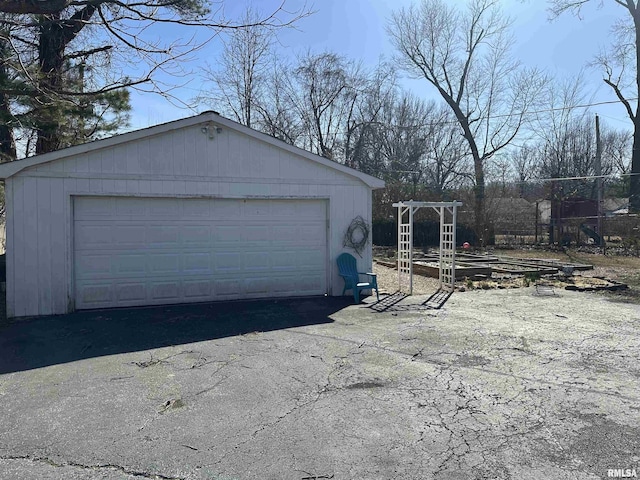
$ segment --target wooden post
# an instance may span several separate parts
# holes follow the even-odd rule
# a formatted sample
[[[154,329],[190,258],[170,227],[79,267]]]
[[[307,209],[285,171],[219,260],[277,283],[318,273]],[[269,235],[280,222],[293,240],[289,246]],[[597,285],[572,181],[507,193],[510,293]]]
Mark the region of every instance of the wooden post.
[[[595,166],[597,194],[597,229],[600,240],[600,247],[604,247],[605,243],[604,239],[603,224],[603,183],[601,161],[602,149],[601,145],[600,130],[599,117],[597,114],[595,118],[596,130],[596,151]]]

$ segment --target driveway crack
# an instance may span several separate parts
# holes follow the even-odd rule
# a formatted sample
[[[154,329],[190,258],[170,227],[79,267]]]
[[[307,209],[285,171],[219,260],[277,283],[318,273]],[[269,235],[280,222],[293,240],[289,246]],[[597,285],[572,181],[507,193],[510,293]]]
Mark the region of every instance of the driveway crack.
[[[168,476],[158,473],[153,473],[140,470],[136,470],[123,466],[115,464],[104,464],[88,465],[71,461],[59,462],[47,457],[27,455],[7,455],[5,456],[0,456],[1,460],[21,460],[45,464],[58,468],[67,467],[71,467],[80,468],[86,470],[112,470],[121,472],[128,475],[140,477],[152,480],[186,480],[186,477],[180,477]]]

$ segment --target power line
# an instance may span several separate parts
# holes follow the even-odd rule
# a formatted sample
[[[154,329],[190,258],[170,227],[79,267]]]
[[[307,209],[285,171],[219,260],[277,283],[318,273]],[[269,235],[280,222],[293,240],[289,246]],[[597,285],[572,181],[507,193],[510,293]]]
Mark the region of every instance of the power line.
[[[530,115],[535,115],[544,113],[548,113],[593,107],[606,105],[621,104],[621,100],[612,100],[608,101],[593,102],[573,105],[536,110],[529,112],[519,112],[500,114],[491,116],[492,119],[518,117]],[[386,125],[390,127],[405,129],[414,129],[424,127],[433,127],[443,125],[456,125],[460,123],[456,120],[446,121],[431,122],[405,126],[397,125]],[[177,89],[196,91],[202,93],[202,88],[198,89],[186,86],[177,87]],[[630,102],[637,101],[639,97],[633,97],[626,100]],[[382,124],[382,122],[371,121],[362,123],[377,124]],[[327,132],[332,135],[338,135],[344,132]],[[622,120],[607,116],[606,118],[610,118],[614,120],[622,122]]]

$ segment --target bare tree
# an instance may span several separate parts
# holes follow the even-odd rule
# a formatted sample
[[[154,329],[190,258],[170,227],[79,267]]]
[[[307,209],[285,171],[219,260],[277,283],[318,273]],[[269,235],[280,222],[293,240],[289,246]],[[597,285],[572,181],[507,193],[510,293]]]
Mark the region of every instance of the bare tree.
[[[427,151],[424,163],[425,181],[426,185],[435,192],[438,198],[443,198],[446,191],[461,187],[474,177],[469,164],[469,150],[453,113],[446,104],[437,109],[429,120],[429,125],[426,143]]]
[[[229,115],[241,124],[252,127],[255,122],[255,111],[259,100],[264,94],[265,83],[268,71],[268,61],[271,48],[275,39],[275,31],[268,26],[260,23],[261,16],[249,7],[240,21],[245,26],[232,30],[224,41],[224,45],[220,60],[215,66],[208,65],[205,69],[205,81],[212,81],[216,87],[213,95],[202,94],[201,99],[211,102],[216,108]]]
[[[346,119],[344,142],[344,148],[345,164],[369,174],[383,176],[385,171],[385,165],[384,156],[381,150],[384,131],[386,126],[384,116],[396,98],[398,87],[395,71],[392,65],[382,62],[374,69],[367,73],[363,72],[360,81],[360,89]]]
[[[593,63],[601,68],[603,75],[603,81],[610,87],[624,107],[633,125],[633,142],[631,160],[631,172],[629,193],[630,199],[630,211],[636,213],[640,212],[640,104],[637,100],[640,95],[640,7],[639,1],[631,0],[570,0],[550,0],[550,10],[553,16],[557,17],[567,11],[577,15],[581,14],[581,8],[587,3],[597,3],[600,8],[606,3],[616,5],[625,11],[625,17],[614,25],[611,37],[612,41],[609,47],[596,55]]]
[[[260,101],[255,105],[258,113],[257,128],[270,135],[292,145],[298,145],[304,133],[302,123],[297,112],[295,101],[296,96],[293,91],[294,85],[288,79],[291,72],[291,67],[281,62],[278,56],[274,55],[269,63],[270,69],[265,83],[262,88]]]
[[[518,189],[518,193],[521,198],[525,197],[527,193],[527,187],[533,180],[539,177],[540,163],[539,155],[537,150],[534,146],[524,145],[516,149],[511,155],[511,161],[513,170],[515,175],[515,179]]]
[[[305,131],[305,147],[318,154],[327,158],[337,160],[341,158],[342,138],[346,122],[352,112],[362,86],[362,76],[358,65],[352,61],[333,53],[313,54],[309,52],[301,58],[292,75],[295,86],[290,90],[294,96],[294,102]]]
[[[594,115],[587,109],[575,106],[589,103],[583,88],[584,82],[581,74],[574,79],[563,81],[549,82],[545,88],[543,108],[535,116],[530,125],[538,141],[534,149],[538,158],[540,176],[544,178],[590,177],[597,173],[595,166],[595,155],[596,147]],[[601,164],[602,174],[607,175],[616,172],[624,173],[624,163],[629,157],[623,153],[629,144],[629,134],[610,129],[603,125],[601,130],[602,158]],[[555,181],[554,196],[559,197],[575,195],[594,196],[595,182],[589,178],[585,178],[578,181]]]
[[[437,91],[454,113],[470,151],[474,169],[474,207],[476,232],[483,243],[487,241],[487,221],[485,207],[485,162],[515,139],[524,123],[525,116],[537,96],[543,80],[537,71],[523,69],[508,53],[513,42],[509,32],[510,22],[500,12],[497,0],[472,0],[465,11],[460,11],[441,0],[423,0],[420,5],[398,10],[392,16],[388,31],[399,54],[398,60],[412,76],[426,79]]]
[[[603,158],[608,158],[612,164],[616,173],[627,175],[631,172],[631,146],[633,142],[633,134],[627,131],[603,129],[602,136],[602,144],[603,150],[602,154]]]
[[[411,184],[411,195],[415,197],[418,186],[424,182],[424,162],[428,151],[427,140],[429,132],[429,121],[432,117],[436,106],[434,102],[426,102],[408,93],[402,93],[396,97],[385,113],[383,130],[380,135],[382,142],[382,150],[387,166],[387,177],[393,183]]]

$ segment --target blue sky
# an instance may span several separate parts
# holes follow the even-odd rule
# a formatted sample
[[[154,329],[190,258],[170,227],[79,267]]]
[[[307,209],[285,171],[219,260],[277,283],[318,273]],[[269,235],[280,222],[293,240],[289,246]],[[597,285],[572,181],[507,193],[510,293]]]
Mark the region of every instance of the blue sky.
[[[582,20],[568,13],[550,23],[546,2],[539,0],[502,0],[503,11],[514,19],[513,32],[516,42],[513,53],[524,64],[538,67],[559,78],[573,78],[582,70],[588,91],[595,102],[616,100],[613,94],[602,81],[600,71],[585,66],[601,48],[608,43],[608,36],[612,23],[624,14],[624,10],[609,0],[601,10],[597,8],[597,1],[583,10]],[[392,10],[415,3],[419,0],[315,0],[313,7],[316,13],[298,23],[298,28],[284,30],[279,33],[282,54],[293,56],[308,49],[315,51],[332,51],[361,62],[366,66],[374,66],[382,56],[389,58],[395,53],[387,38],[385,27]],[[132,98],[132,130],[189,116],[197,112],[176,106],[158,95],[133,93]],[[198,52],[193,62],[186,66],[193,74],[189,76],[189,84],[172,92],[177,96],[186,100],[192,99],[203,85],[196,74],[200,65],[205,62],[214,63],[220,49],[220,40],[215,38]],[[225,0],[225,15],[230,18],[239,17],[249,3],[265,13],[279,6],[280,0]],[[615,128],[630,128],[630,122],[621,105],[596,106],[592,111],[602,116],[604,122]],[[405,87],[426,98],[436,98],[434,91],[422,80],[404,80]],[[304,0],[287,0],[287,8],[296,9],[305,4]],[[166,30],[166,35],[185,35],[182,31]],[[461,0],[448,0],[461,6],[465,3]],[[176,79],[176,84],[184,84],[185,78]],[[164,82],[172,82],[172,78],[165,78]]]

